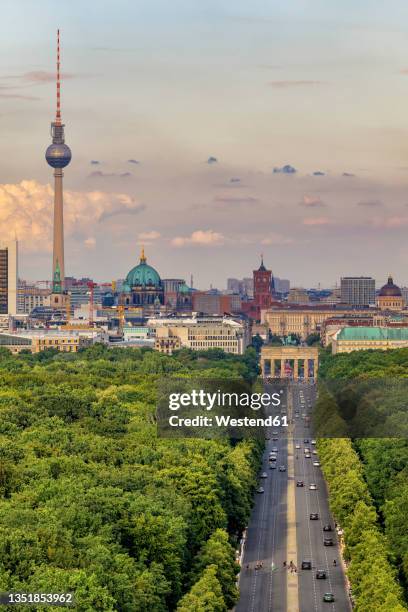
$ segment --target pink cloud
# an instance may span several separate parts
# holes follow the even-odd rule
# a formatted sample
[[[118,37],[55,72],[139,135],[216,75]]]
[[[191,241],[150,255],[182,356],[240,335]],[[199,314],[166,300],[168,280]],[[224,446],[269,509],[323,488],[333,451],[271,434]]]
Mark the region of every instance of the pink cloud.
[[[327,225],[331,223],[330,219],[326,217],[313,217],[309,218],[303,219],[303,224],[309,226],[320,226]]]
[[[296,87],[309,86],[322,85],[326,82],[317,80],[275,80],[270,82],[269,81],[269,85],[275,88],[283,88]]]
[[[382,228],[393,229],[408,226],[408,217],[393,216],[393,217],[380,218],[378,217],[373,218],[371,221],[372,226],[376,228]]]
[[[195,230],[190,236],[186,237],[175,237],[171,242],[172,245],[176,247],[182,247],[192,245],[197,246],[219,245],[224,243],[224,237],[221,233],[215,232],[212,230]]]
[[[319,196],[314,196],[306,194],[305,194],[302,199],[300,203],[300,205],[307,207],[313,208],[314,207],[322,207],[326,206]]]

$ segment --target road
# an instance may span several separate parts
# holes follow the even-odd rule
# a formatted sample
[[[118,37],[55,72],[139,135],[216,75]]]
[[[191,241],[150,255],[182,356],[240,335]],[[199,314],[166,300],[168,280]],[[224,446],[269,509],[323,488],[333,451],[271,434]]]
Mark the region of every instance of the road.
[[[264,487],[264,493],[256,495],[255,503],[248,528],[240,578],[240,598],[235,610],[239,612],[351,612],[333,520],[329,510],[326,486],[320,468],[312,464],[319,459],[311,442],[304,444],[304,439],[310,439],[310,431],[307,425],[307,418],[310,414],[315,396],[315,386],[304,383],[291,383],[288,405],[283,407],[293,419],[293,435],[282,435],[282,428],[276,436],[269,430],[261,471],[268,474],[267,479],[260,479],[260,485]],[[293,528],[297,533],[291,532],[292,542],[296,541],[297,553],[294,559],[287,558],[288,514],[287,502],[288,486],[293,488],[297,481],[304,481],[304,487],[295,487],[296,524]],[[294,465],[294,486],[288,478],[288,473],[269,469],[269,453],[272,447],[278,447],[277,465],[288,465],[288,451],[297,445],[301,447],[294,450],[295,456],[289,458],[289,463]],[[286,560],[288,566],[291,560],[298,568],[296,579],[283,565]],[[335,597],[335,603],[323,603],[323,594],[330,591]],[[315,578],[317,569],[326,570],[327,578],[319,580]],[[301,570],[302,560],[312,561],[312,570]],[[334,546],[323,546],[323,537],[333,537]],[[333,532],[323,532],[323,524],[331,524]],[[311,459],[305,458],[304,447],[310,448]],[[310,513],[318,513],[319,520],[310,520]],[[288,587],[288,580],[291,587],[297,587],[297,596]],[[310,483],[317,484],[317,490],[309,490]],[[262,569],[254,569],[258,561],[263,563]],[[335,558],[338,565],[332,565]]]

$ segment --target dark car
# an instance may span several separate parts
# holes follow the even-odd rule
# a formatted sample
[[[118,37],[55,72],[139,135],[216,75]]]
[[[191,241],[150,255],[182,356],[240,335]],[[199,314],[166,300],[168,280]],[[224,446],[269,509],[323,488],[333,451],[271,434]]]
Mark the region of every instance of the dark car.
[[[319,517],[318,513],[310,513],[310,520],[318,520],[319,518]]]
[[[334,545],[333,538],[324,538],[323,542],[324,546],[332,546]]]
[[[281,472],[285,472],[286,471],[286,467],[283,465],[282,464],[279,468],[280,473]]]
[[[297,481],[296,484],[297,487],[304,487],[304,481]]]
[[[325,593],[323,597],[323,601],[325,602],[329,602],[331,603],[335,601],[334,595],[331,593]]]
[[[309,439],[305,438],[304,441],[305,444],[308,444],[309,443]]]
[[[301,564],[301,569],[304,570],[311,570],[312,568],[312,562],[307,560],[303,560]]]
[[[325,524],[323,527],[323,531],[327,532],[331,532],[332,530],[332,526],[329,524]]]
[[[326,571],[321,569],[316,571],[316,579],[326,579],[327,575]]]

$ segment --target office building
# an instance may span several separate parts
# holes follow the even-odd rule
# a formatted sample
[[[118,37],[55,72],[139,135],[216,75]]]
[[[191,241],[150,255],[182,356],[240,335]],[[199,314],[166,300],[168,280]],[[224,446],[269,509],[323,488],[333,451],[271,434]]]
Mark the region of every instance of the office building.
[[[363,306],[375,305],[376,301],[375,288],[375,280],[370,277],[343,277],[341,280],[341,302],[348,305],[365,307]]]
[[[247,322],[227,317],[205,316],[196,315],[191,317],[167,318],[150,319],[147,324],[155,338],[155,349],[169,354],[178,349],[184,347],[194,350],[207,350],[213,348],[219,348],[228,353],[243,354],[251,339],[249,326]]]
[[[16,315],[18,311],[18,301],[17,297],[18,293],[18,243],[16,239],[5,243],[0,243],[0,314]]]

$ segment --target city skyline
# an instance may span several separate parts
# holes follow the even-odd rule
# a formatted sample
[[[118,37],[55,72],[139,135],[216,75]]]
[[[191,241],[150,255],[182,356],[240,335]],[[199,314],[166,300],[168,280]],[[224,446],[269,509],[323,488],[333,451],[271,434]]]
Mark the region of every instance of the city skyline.
[[[303,1],[292,7],[268,7],[257,1],[250,10],[240,1],[233,9],[223,2],[199,8],[178,1],[170,8],[160,1],[153,9],[143,1],[138,9],[123,0],[113,8],[106,3],[90,6],[89,13],[74,17],[72,7],[54,12],[47,0],[39,8],[5,1],[3,9],[6,34],[1,43],[0,116],[3,131],[0,179],[0,227],[5,240],[17,234],[21,247],[21,277],[33,280],[50,276],[53,192],[43,154],[54,91],[55,30],[60,26],[64,34],[63,65],[63,105],[75,155],[65,182],[66,276],[90,276],[99,281],[122,277],[137,260],[140,244],[145,243],[147,256],[163,277],[195,277],[197,287],[225,286],[227,277],[250,276],[263,251],[266,264],[276,276],[291,279],[292,286],[330,286],[348,274],[373,276],[381,285],[390,272],[401,286],[408,284],[406,271],[408,212],[407,124],[404,101],[408,99],[408,46],[400,23],[408,14],[407,7],[396,1],[367,15],[367,2],[353,7],[353,21],[348,20],[349,3],[335,8],[318,1],[310,15]],[[23,5],[27,13],[24,23],[16,18]],[[329,45],[332,28],[336,28],[336,41]],[[113,19],[107,29],[106,11]]]

